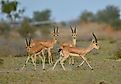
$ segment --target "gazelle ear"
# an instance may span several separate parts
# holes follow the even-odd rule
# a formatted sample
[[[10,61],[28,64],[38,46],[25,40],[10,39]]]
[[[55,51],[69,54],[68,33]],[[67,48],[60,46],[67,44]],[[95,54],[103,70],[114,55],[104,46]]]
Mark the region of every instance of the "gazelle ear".
[[[95,41],[96,40],[92,39],[92,43],[95,43]]]
[[[31,41],[32,38],[30,33],[28,33],[29,40],[28,43],[28,47],[29,45],[30,47]]]

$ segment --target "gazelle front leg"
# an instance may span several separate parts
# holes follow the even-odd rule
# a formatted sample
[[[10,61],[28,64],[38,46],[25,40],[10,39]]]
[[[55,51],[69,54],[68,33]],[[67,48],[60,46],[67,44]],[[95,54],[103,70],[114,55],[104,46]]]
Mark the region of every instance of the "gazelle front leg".
[[[83,61],[76,67],[79,67],[83,65],[85,61]]]
[[[23,70],[31,57],[29,56],[28,56],[26,61],[21,70]]]
[[[60,57],[55,63],[52,69],[53,70],[54,70],[57,64],[62,58],[61,55]]]
[[[83,56],[80,57],[87,63],[87,64],[91,70],[93,70],[92,66],[88,63],[87,59]]]
[[[40,54],[39,57],[42,61],[42,64],[43,68],[41,69],[45,70],[45,56],[43,55],[41,56]]]
[[[69,56],[70,55],[63,57],[61,61],[60,62],[61,65],[64,71],[65,71],[64,62]]]
[[[42,61],[43,63],[44,51],[44,50],[41,51],[42,57],[40,54],[38,55],[39,57]]]
[[[34,62],[35,64],[37,60],[37,56],[35,54],[33,57]]]
[[[39,54],[39,58],[42,60],[42,64],[43,68],[41,69],[45,70],[45,61],[44,50],[42,50],[41,53],[42,55]]]
[[[43,66],[43,70],[45,70],[45,56],[43,56],[42,64]]]
[[[35,62],[36,58],[35,60],[36,55],[32,56],[31,55],[32,62],[35,68],[36,71],[36,62],[35,64],[36,60]]]

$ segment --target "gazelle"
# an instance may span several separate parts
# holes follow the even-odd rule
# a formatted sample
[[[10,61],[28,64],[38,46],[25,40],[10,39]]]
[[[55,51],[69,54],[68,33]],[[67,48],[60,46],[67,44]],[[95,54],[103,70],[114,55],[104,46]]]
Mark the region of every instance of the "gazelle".
[[[23,70],[30,59],[31,59],[33,64],[35,68],[36,71],[36,57],[37,55],[41,58],[43,66],[43,71],[45,68],[45,57],[43,51],[45,50],[45,46],[41,45],[43,44],[37,43],[35,44],[31,43],[31,36],[28,41],[26,37],[25,41],[27,53],[28,56],[26,61],[23,67],[22,66],[22,70]],[[42,56],[39,55],[42,53]]]
[[[86,62],[89,67],[89,68],[93,70],[93,69],[89,63],[88,62],[86,58],[85,59],[85,55],[91,51],[91,50],[95,48],[95,49],[99,49],[99,47],[97,43],[97,39],[95,35],[94,34],[93,32],[92,34],[94,38],[93,40],[92,38],[92,41],[90,45],[88,46],[90,47],[84,48],[70,47],[64,46],[66,47],[61,47],[63,48],[59,49],[59,51],[61,54],[60,58],[57,60],[53,67],[53,71],[55,67],[60,60],[61,67],[62,65],[63,70],[65,70],[64,63],[65,60],[70,56],[74,56],[82,58],[84,61],[78,65],[78,67],[82,65],[83,65],[84,62]]]
[[[32,42],[33,44],[40,43],[44,46],[45,46],[48,53],[48,56],[49,64],[53,64],[53,58],[51,54],[51,49],[53,48],[57,41],[58,34],[59,32],[58,27],[55,27],[54,25],[54,32],[53,30],[52,35],[53,39],[49,40],[33,40]]]
[[[77,31],[76,27],[76,25],[74,29],[71,25],[70,27],[72,34],[72,42],[67,42],[62,44],[61,47],[67,46],[72,47],[76,47],[76,42],[77,33],[76,29]],[[70,57],[69,60],[69,64],[72,64],[73,66],[74,62],[74,57]]]

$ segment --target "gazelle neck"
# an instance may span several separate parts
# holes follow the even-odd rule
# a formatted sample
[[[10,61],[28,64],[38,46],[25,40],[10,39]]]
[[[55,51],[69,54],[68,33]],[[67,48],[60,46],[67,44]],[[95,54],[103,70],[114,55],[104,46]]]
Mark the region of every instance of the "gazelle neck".
[[[76,46],[76,38],[71,39],[73,40],[73,45]]]
[[[55,37],[53,37],[53,42],[56,43],[57,42],[57,38]]]
[[[91,43],[87,49],[86,53],[87,51],[87,53],[94,49],[93,43]]]

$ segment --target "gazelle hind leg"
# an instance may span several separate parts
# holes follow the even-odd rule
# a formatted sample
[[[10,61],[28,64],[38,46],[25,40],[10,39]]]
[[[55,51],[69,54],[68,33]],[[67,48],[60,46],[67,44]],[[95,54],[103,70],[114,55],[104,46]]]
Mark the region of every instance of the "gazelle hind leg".
[[[21,70],[23,70],[28,62],[30,58],[30,56],[28,56],[26,61]]]
[[[60,57],[55,63],[52,69],[53,70],[54,70],[57,64],[62,58],[61,55]]]
[[[69,58],[69,64],[72,65],[70,64],[74,65],[74,57],[72,56],[70,57]]]

